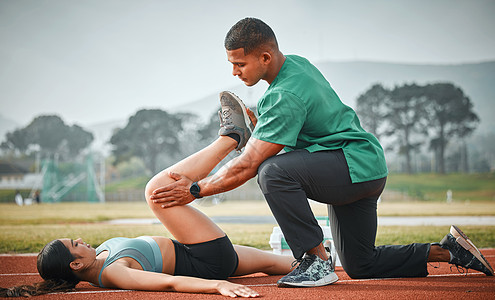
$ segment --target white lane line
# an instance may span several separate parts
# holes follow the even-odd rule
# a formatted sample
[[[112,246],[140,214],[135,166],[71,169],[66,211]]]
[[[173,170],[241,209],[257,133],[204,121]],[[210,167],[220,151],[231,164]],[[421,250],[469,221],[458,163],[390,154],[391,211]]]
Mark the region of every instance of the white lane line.
[[[114,290],[105,290],[83,291],[79,291],[63,293],[51,293],[54,294],[90,294],[107,293],[111,293],[116,292],[114,293],[125,292],[131,292],[135,290],[120,290],[116,289]],[[380,278],[362,279],[358,279],[340,280],[335,283],[338,283],[358,282],[388,280],[414,279],[414,277],[409,278]],[[422,278],[435,277],[454,277],[459,276],[478,275],[482,275],[485,273],[477,272],[476,273],[452,274],[442,274],[430,275]],[[38,275],[38,273],[20,273],[16,274],[0,274],[0,276],[21,276],[25,275],[26,276]],[[276,283],[269,283],[267,284],[249,284],[245,286],[252,287],[261,287],[276,286]],[[415,278],[421,278],[420,276]]]
[[[0,257],[27,257],[36,256],[39,254],[37,253],[20,253],[14,254],[2,253],[1,252]]]
[[[37,273],[15,273],[11,274],[0,274],[0,276],[27,276],[40,275]]]
[[[485,273],[477,272],[471,272],[469,273],[449,274],[445,274],[429,275],[426,277],[441,277],[456,276],[477,275],[481,275]],[[352,282],[361,281],[380,280],[403,279],[407,278],[408,277],[401,278],[403,277],[400,278],[381,278],[361,279],[340,280],[338,281],[341,282]],[[11,274],[0,274],[0,276],[33,276],[40,275],[37,273],[15,273]],[[410,277],[413,278],[422,278],[420,277]],[[256,285],[251,285],[254,286]]]
[[[116,292],[114,293],[123,292],[132,292],[136,290],[96,290],[94,291],[79,291],[63,293],[51,293],[54,294],[85,294],[102,293],[109,293]]]
[[[450,274],[446,274],[432,275],[428,275],[428,277],[442,277],[455,276],[459,276],[476,275],[485,275],[484,273],[480,272],[470,272],[468,273]]]
[[[478,272],[474,273],[446,274],[428,275],[427,277],[411,277],[389,278],[378,278],[362,279],[358,279],[340,280],[335,283],[359,282],[370,281],[390,280],[411,279],[419,278],[436,277],[444,277],[457,276],[478,275],[484,275],[484,273]],[[249,287],[271,286],[275,286],[277,284],[275,283],[271,283],[269,284],[261,284],[245,285]]]
[[[409,277],[389,278],[378,278],[362,279],[358,279],[340,280],[337,282],[352,282],[369,281],[390,280],[399,280],[420,278],[439,277],[449,277],[453,276],[453,277],[457,276],[478,275],[484,275],[484,273],[478,272],[471,272],[469,273],[461,273],[455,274],[457,273],[451,274],[441,274],[429,275],[426,277]]]

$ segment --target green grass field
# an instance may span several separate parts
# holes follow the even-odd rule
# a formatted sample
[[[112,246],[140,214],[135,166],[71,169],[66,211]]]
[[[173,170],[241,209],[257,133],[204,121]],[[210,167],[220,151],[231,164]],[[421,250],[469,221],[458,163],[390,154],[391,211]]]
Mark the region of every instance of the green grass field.
[[[113,225],[104,223],[109,220],[125,218],[154,218],[153,214],[144,202],[127,202],[98,204],[92,203],[68,203],[46,204],[20,207],[12,204],[0,204],[0,253],[29,253],[38,252],[44,244],[54,239],[64,237],[74,238],[81,237],[95,247],[105,240],[116,236],[134,237],[142,235],[160,235],[172,237],[161,224],[145,225]],[[378,209],[380,215],[394,216],[421,215],[425,216],[446,215],[495,215],[495,205],[490,202],[476,202],[464,203],[402,202],[391,203],[381,202]],[[377,244],[406,244],[414,242],[437,242],[448,232],[448,226],[409,227],[405,226],[380,226],[377,235]],[[234,243],[256,247],[262,249],[270,249],[269,238],[274,226],[273,224],[218,224],[226,232]],[[227,201],[215,206],[196,206],[209,216],[255,215],[272,215],[264,201]],[[476,243],[479,247],[495,247],[495,226],[463,226],[462,228]],[[316,216],[326,216],[326,205],[313,203],[313,210]]]
[[[402,201],[404,197],[408,200],[433,201],[445,201],[447,190],[452,190],[453,194],[453,202],[478,201],[495,201],[495,173],[469,174],[456,173],[443,175],[431,173],[425,174],[412,174],[414,175],[393,173],[388,175],[386,189],[389,193],[390,201]],[[138,177],[108,184],[105,188],[106,192],[113,192],[122,191],[128,189],[143,189],[149,179],[148,177]],[[255,183],[253,186],[257,188]]]
[[[82,203],[67,203],[47,204],[19,207],[14,204],[0,203],[0,253],[29,253],[38,252],[44,244],[53,239],[64,237],[76,238],[80,236],[95,247],[108,238],[119,236],[135,237],[141,235],[159,235],[170,236],[162,225],[109,225],[106,221],[125,218],[154,218],[153,214],[144,201],[138,202]],[[414,175],[390,174],[378,211],[379,216],[495,216],[495,174],[420,174]],[[448,226],[432,227],[380,226],[377,235],[377,244],[406,244],[414,242],[437,242],[448,232]],[[247,225],[243,224],[219,224],[234,243],[252,246],[263,249],[271,249],[268,243],[274,224]],[[208,216],[236,216],[272,215],[265,201],[234,201],[230,200],[215,206],[197,206]],[[495,247],[495,226],[463,226],[462,228],[479,247]],[[143,177],[118,182],[107,185],[106,192],[134,191],[142,189],[148,179]],[[326,205],[312,204],[316,216],[327,216]],[[13,203],[13,191],[0,191],[0,195]],[[453,193],[453,201],[449,204],[445,202],[446,192],[449,188]]]
[[[456,174],[415,174],[411,175],[405,174],[389,174],[387,181],[386,190],[392,191],[399,193],[405,194],[416,200],[433,201],[445,201],[447,190],[451,190],[453,194],[453,202],[478,201],[495,201],[495,173],[471,174]]]
[[[133,218],[137,219],[144,218],[154,218],[153,214],[144,201],[139,202],[85,203],[62,203],[35,205],[19,207],[13,204],[0,204],[0,226],[9,225],[37,225],[99,223],[111,220]],[[427,202],[414,201],[412,202],[383,202],[378,205],[378,215],[383,216],[477,216],[483,215],[488,216],[495,215],[495,203],[489,202],[451,203]],[[208,216],[270,216],[271,212],[267,204],[263,201],[227,201],[214,206],[204,206],[194,205]],[[312,209],[316,216],[327,216],[327,206],[322,204],[312,203]]]
[[[4,225],[0,227],[3,233],[0,238],[0,253],[36,253],[48,242],[54,239],[65,237],[74,238],[82,237],[84,241],[95,247],[110,238],[118,236],[135,237],[143,235],[158,235],[172,237],[161,225],[119,225],[103,226],[90,223],[86,224],[46,225]],[[450,226],[416,226],[412,227],[402,226],[382,226],[378,229],[376,245],[389,244],[407,244],[415,242],[439,242],[448,231]],[[227,233],[234,244],[245,245],[267,250],[271,249],[269,243],[274,224],[218,224]],[[475,243],[479,248],[495,248],[495,226],[463,226],[462,229]]]

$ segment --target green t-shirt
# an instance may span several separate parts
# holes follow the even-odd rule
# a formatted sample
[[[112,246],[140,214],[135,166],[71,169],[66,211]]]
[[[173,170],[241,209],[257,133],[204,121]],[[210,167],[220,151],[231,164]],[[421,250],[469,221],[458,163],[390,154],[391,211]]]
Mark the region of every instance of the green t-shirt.
[[[273,143],[285,145],[285,150],[305,149],[311,152],[342,149],[347,161],[352,182],[355,183],[373,180],[385,177],[388,173],[383,150],[379,142],[374,136],[363,129],[355,112],[349,107],[343,104],[328,82],[315,66],[304,58],[293,55],[288,55],[280,71],[258,103],[257,108],[259,116],[258,121],[252,136],[257,139]]]

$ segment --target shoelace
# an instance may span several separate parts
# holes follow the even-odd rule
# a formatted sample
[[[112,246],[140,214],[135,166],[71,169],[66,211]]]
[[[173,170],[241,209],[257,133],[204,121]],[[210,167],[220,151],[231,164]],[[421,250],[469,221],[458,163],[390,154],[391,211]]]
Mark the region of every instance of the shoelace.
[[[291,264],[291,268],[293,268],[299,263],[302,261],[302,257],[301,259],[295,259]]]
[[[438,265],[436,266],[434,265],[430,262],[428,262],[428,266],[429,265],[434,268],[439,268],[440,267],[440,263],[438,262],[437,261]]]
[[[219,117],[221,125],[219,126],[228,128],[233,127],[232,113],[230,109],[228,108],[226,108],[221,111],[218,112]]]
[[[453,266],[455,266],[458,272],[467,276],[468,274],[468,269],[460,265],[454,264],[454,265],[450,265],[450,269],[452,273],[452,270]]]
[[[292,268],[297,265],[298,262],[299,264],[295,269],[295,270],[299,270],[299,272],[303,272],[307,270],[311,265],[314,261],[314,259],[312,259],[308,256],[304,256],[303,258],[297,259],[292,262],[291,266]]]

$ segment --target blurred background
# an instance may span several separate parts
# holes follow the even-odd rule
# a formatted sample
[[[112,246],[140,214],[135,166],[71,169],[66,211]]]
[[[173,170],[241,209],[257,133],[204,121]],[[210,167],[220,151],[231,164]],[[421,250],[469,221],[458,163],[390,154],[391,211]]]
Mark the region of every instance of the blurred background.
[[[218,92],[232,90],[253,109],[268,85],[264,82],[248,88],[232,76],[223,45],[224,34],[240,19],[250,16],[262,19],[275,31],[282,53],[303,55],[318,67],[345,103],[357,111],[363,127],[377,136],[384,146],[391,175],[383,200],[495,201],[495,85],[494,1],[322,1],[250,1],[243,3],[228,1],[89,0],[83,1],[39,0],[0,0],[0,202],[13,203],[17,199],[20,203],[86,201],[93,202],[142,201],[144,186],[153,174],[207,145],[216,137],[218,129]],[[250,181],[241,188],[209,201],[262,199],[255,182]]]

